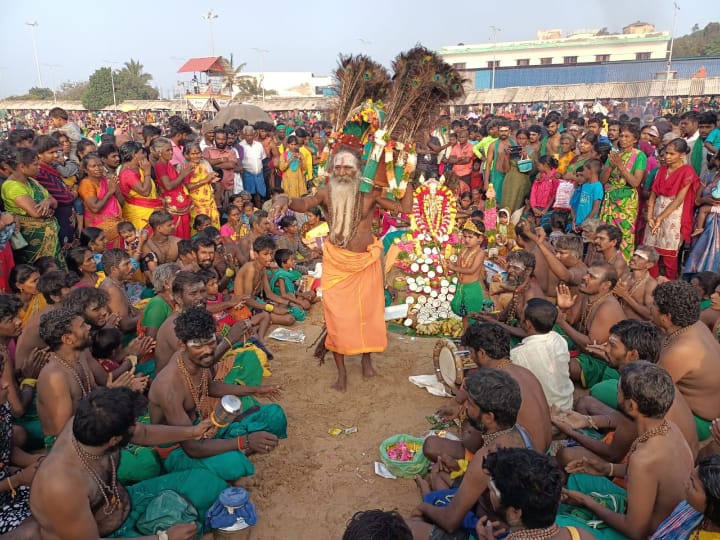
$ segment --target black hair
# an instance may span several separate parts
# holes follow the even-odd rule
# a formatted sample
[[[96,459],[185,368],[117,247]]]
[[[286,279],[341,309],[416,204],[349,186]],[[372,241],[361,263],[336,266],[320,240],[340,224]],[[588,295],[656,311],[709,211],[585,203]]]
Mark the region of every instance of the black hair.
[[[556,250],[568,251],[574,253],[577,257],[581,259],[583,254],[583,242],[581,237],[573,234],[566,234],[556,238],[553,243]]]
[[[53,296],[60,298],[62,295],[62,289],[74,286],[79,280],[79,276],[72,272],[66,272],[58,270],[54,270],[41,275],[37,286],[38,290],[43,296],[48,304],[51,305],[55,303]]]
[[[504,359],[508,357],[510,352],[510,335],[499,325],[495,323],[475,323],[467,328],[461,339],[461,345],[470,347],[476,351],[484,351],[491,359],[498,360]]]
[[[720,523],[720,455],[715,454],[699,460],[698,465],[698,474],[704,488],[706,503],[706,507],[703,513],[706,519],[715,524]]]
[[[593,262],[588,268],[598,268],[602,270],[603,274],[602,281],[610,281],[610,288],[613,289],[616,285],[618,281],[618,275],[616,270],[614,266],[608,263],[604,262]]]
[[[187,255],[194,252],[193,243],[191,240],[183,240],[178,241],[177,245],[178,251],[178,256],[182,256]],[[214,242],[213,245],[214,247]]]
[[[87,148],[91,147],[95,147],[96,149],[95,151],[88,152],[86,155],[91,154],[97,152],[97,145],[96,146],[95,142],[89,139],[81,139],[76,146],[76,151],[78,155],[82,153]]]
[[[626,132],[631,133],[637,142],[640,138],[640,132],[639,127],[635,124],[630,122],[626,122],[620,125],[620,132]]]
[[[9,145],[13,147],[17,147],[21,143],[27,141],[32,141],[35,137],[35,132],[31,129],[20,128],[22,129],[16,129],[11,131],[8,136],[8,141]]]
[[[199,214],[195,216],[193,223],[193,228],[197,230],[199,227],[206,223],[212,223],[212,219],[208,216],[204,214]]]
[[[89,248],[85,246],[74,246],[66,253],[65,258],[66,264],[69,270],[79,275],[82,274],[81,266],[83,265],[86,253],[90,252]]]
[[[66,120],[70,119],[69,118],[67,111],[62,108],[58,107],[54,107],[50,109],[48,114],[50,118],[58,118]]]
[[[219,231],[215,226],[210,225],[201,230],[198,234],[198,238],[202,237],[212,239],[222,236]]]
[[[41,276],[43,275],[51,269],[57,269],[58,267],[57,262],[55,258],[51,256],[44,256],[38,258],[32,265],[37,269]]]
[[[86,309],[92,306],[107,306],[109,299],[108,293],[104,290],[93,287],[80,287],[72,290],[68,294],[62,301],[62,306],[74,314],[84,316]]]
[[[0,294],[0,321],[4,321],[16,317],[23,306],[23,302],[16,295]]]
[[[34,266],[27,264],[18,264],[12,268],[9,274],[8,281],[12,292],[19,293],[18,285],[24,283],[34,274],[39,272]]]
[[[13,160],[7,164],[14,169],[16,169],[20,166],[27,166],[32,164],[37,158],[37,152],[31,148],[19,147],[14,149],[13,156]]]
[[[553,156],[549,155],[545,155],[538,158],[538,163],[541,164],[545,165],[551,168],[552,169],[554,169],[558,167],[558,161]]]
[[[51,351],[56,351],[62,343],[62,337],[70,333],[73,320],[80,315],[64,307],[60,307],[53,310],[43,313],[40,318],[39,334],[42,340],[47,344]]]
[[[669,314],[671,322],[678,327],[685,328],[693,324],[699,320],[700,314],[700,300],[694,287],[687,282],[683,281],[668,281],[657,286],[653,292],[653,298],[660,314]]]
[[[143,125],[142,132],[142,136],[144,141],[151,137],[156,136],[161,136],[162,132],[161,128],[157,126],[151,124]]]
[[[122,345],[123,334],[118,328],[99,328],[92,336],[90,350],[94,359],[107,359],[112,358],[113,352]]]
[[[110,143],[106,143],[100,145],[97,150],[97,154],[99,158],[104,158],[104,159],[108,158],[111,154],[115,153],[119,153],[119,148],[114,144]]]
[[[147,400],[143,394],[126,387],[118,387],[112,388],[100,387],[95,389],[86,397],[79,402],[74,415],[72,429],[74,437],[79,443],[94,447],[105,445],[114,437],[120,436],[125,440],[130,438],[130,430],[136,423],[137,418],[145,412],[147,405]]]
[[[88,247],[91,242],[95,242],[104,232],[101,228],[97,227],[89,226],[91,227],[86,227],[81,231],[79,241],[80,239],[80,246]]]
[[[133,160],[134,156],[139,152],[145,150],[142,144],[138,142],[134,141],[129,141],[122,145],[119,149],[119,155],[121,163],[127,163]]]
[[[514,426],[517,421],[517,416],[522,403],[520,386],[516,380],[505,371],[485,368],[477,371],[465,380],[466,387],[469,397],[480,409],[484,413],[493,413],[499,428],[504,429]]]
[[[698,119],[699,115],[697,112],[693,111],[687,111],[680,116],[680,120],[688,120],[694,122],[698,122]]]
[[[542,124],[546,127],[550,125],[552,123],[556,123],[560,124],[562,119],[558,112],[553,111],[549,113],[548,113],[545,118]]]
[[[581,140],[585,140],[589,142],[594,146],[597,142],[599,138],[598,137],[595,133],[591,132],[586,132],[581,138]]]
[[[528,128],[528,132],[535,133],[539,135],[543,134],[542,133],[542,127],[538,125],[532,125]]]
[[[646,417],[658,419],[663,418],[673,404],[675,393],[675,387],[673,381],[668,372],[659,366],[643,360],[639,360],[626,365],[620,368],[620,381],[619,385],[625,399],[631,399],[637,403],[638,412]]]
[[[555,305],[545,299],[537,298],[532,298],[527,301],[524,314],[525,320],[529,321],[538,332],[542,334],[547,334],[552,330],[556,321],[558,315],[558,311]]]
[[[593,158],[589,158],[591,159],[586,160],[584,164],[583,165],[584,168],[588,168],[592,169],[594,173],[599,173],[603,166],[601,161],[599,159]]]
[[[197,274],[193,272],[185,271],[179,271],[175,276],[172,286],[172,291],[173,295],[182,295],[183,292],[186,286],[195,284],[200,283],[204,283],[201,277]]]
[[[109,276],[111,268],[119,268],[120,263],[127,259],[130,259],[130,255],[124,250],[119,248],[114,248],[106,251],[102,254],[101,262],[104,272]]]
[[[622,240],[622,231],[616,226],[608,224],[603,224],[598,226],[596,230],[596,234],[602,232],[606,232],[609,240],[615,242],[618,249],[620,248]]]
[[[605,142],[597,142],[593,147],[594,152],[598,155],[602,163],[606,162],[612,149],[612,144]]]
[[[40,135],[34,139],[33,144],[33,148],[38,154],[43,153],[49,151],[53,149],[59,149],[60,145],[56,139],[49,135]]]
[[[529,529],[547,528],[553,524],[560,504],[563,482],[561,472],[556,461],[549,457],[534,450],[522,448],[501,448],[485,456],[484,467],[500,493],[500,502],[505,507],[512,507],[522,511],[521,519],[524,526]]]
[[[275,250],[277,246],[276,243],[272,237],[268,235],[262,235],[255,239],[253,243],[253,249],[255,253],[259,253],[265,250]]]
[[[183,344],[193,339],[208,339],[215,336],[216,327],[214,319],[211,313],[204,308],[193,307],[180,313],[175,321],[175,335]]]
[[[653,363],[657,363],[660,353],[660,346],[661,340],[658,328],[653,324],[632,319],[626,319],[618,322],[610,328],[610,334],[616,336],[623,344],[628,351],[636,350],[638,354],[638,358]]]
[[[116,228],[118,233],[135,231],[135,227],[131,222],[127,221],[122,221],[117,224]]]
[[[295,216],[291,215],[286,215],[281,218],[281,219],[279,223],[279,228],[284,229],[293,225],[297,223],[297,219]]]
[[[151,227],[154,230],[159,226],[173,220],[173,216],[169,212],[165,210],[154,210],[150,215],[148,220]]]
[[[413,536],[402,516],[396,511],[386,511],[375,509],[355,513],[349,521],[341,540],[412,540]]]
[[[274,259],[277,265],[281,268],[285,263],[293,258],[293,252],[288,249],[277,249],[274,255]]]
[[[211,239],[205,236],[200,235],[196,239],[192,241],[192,251],[197,252],[200,247],[212,247],[213,249],[217,248],[215,242]]]
[[[697,279],[698,283],[704,294],[704,298],[709,297],[715,290],[720,281],[720,277],[717,273],[709,271],[703,271],[693,275],[691,279]]]
[[[323,215],[321,208],[318,206],[311,208],[307,210],[307,213],[310,213],[322,220],[324,216]]]
[[[209,269],[202,269],[197,272],[197,275],[202,279],[203,283],[207,284],[211,280],[219,280],[218,274],[213,267]]]

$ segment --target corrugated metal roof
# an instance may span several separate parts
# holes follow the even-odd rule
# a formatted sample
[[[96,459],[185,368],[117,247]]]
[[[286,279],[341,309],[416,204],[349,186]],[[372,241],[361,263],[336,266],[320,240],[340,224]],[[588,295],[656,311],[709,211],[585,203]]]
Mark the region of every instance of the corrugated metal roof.
[[[86,110],[79,101],[58,101],[56,102],[52,100],[0,100],[0,108],[9,110],[22,109],[45,110],[49,110],[55,107],[60,107],[66,110],[79,111],[84,111]]]
[[[252,104],[257,106],[266,111],[280,111],[303,110],[326,110],[331,108],[331,98],[327,98],[322,96],[318,96],[310,98],[306,97],[294,98],[268,98],[264,101],[253,101]]]

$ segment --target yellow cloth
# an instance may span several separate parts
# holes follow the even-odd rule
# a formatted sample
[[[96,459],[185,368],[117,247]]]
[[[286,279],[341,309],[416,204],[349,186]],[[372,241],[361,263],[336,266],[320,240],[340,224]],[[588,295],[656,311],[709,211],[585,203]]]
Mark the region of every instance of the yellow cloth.
[[[305,161],[305,165],[306,169],[305,174],[307,180],[311,180],[313,177],[313,165],[312,152],[304,146],[299,148],[300,155],[302,155]]]
[[[365,253],[357,253],[333,245],[329,242],[324,243],[323,258],[323,271],[321,281],[323,303],[327,335],[325,345],[328,350],[346,355],[352,355],[384,351],[387,346],[387,337],[384,316],[384,298],[383,275],[381,261],[382,243],[376,238]]]
[[[22,321],[22,327],[25,327],[26,324],[31,317],[45,308],[47,304],[45,298],[41,293],[37,293],[29,302],[27,306],[23,307],[19,310],[19,315]]]

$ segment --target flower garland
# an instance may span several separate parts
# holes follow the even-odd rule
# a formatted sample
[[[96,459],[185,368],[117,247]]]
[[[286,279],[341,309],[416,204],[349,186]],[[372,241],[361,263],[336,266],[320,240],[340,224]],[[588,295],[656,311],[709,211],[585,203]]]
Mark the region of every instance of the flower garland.
[[[448,238],[454,227],[457,213],[457,204],[456,199],[452,191],[442,184],[435,181],[431,181],[418,187],[415,191],[414,195],[412,219],[412,228],[422,234],[427,235],[431,240],[439,242],[447,242]]]

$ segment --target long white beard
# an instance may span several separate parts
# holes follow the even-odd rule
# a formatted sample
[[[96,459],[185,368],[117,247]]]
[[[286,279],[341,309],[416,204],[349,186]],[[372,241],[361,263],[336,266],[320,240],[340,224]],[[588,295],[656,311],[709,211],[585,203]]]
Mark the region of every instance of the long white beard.
[[[331,199],[330,226],[330,239],[333,244],[341,246],[346,245],[355,232],[352,228],[357,227],[356,216],[360,183],[360,176],[336,176],[334,175],[330,177],[330,195]]]

